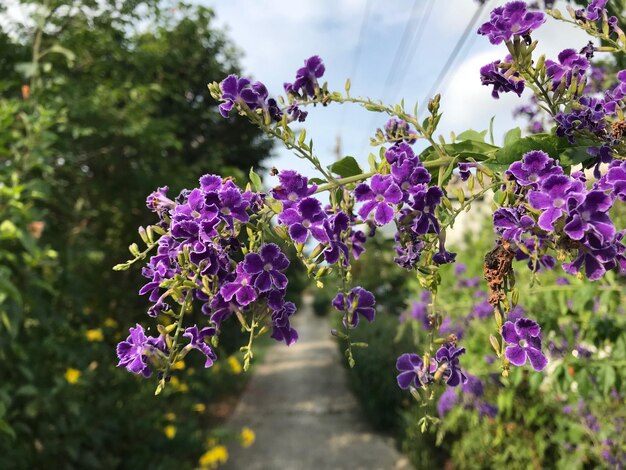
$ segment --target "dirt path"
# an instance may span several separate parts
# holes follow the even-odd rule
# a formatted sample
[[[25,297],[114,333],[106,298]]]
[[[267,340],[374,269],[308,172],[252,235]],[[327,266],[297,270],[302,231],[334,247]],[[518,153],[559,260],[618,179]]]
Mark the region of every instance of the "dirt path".
[[[362,416],[357,402],[348,389],[344,370],[340,362],[338,348],[330,337],[328,321],[315,316],[310,307],[305,306],[294,317],[300,340],[288,349],[284,344],[273,344],[266,353],[263,363],[258,365],[242,398],[227,426],[235,431],[246,425],[256,431],[256,443],[247,450],[233,445],[226,469],[274,470],[381,469],[410,469],[407,460],[398,453],[387,439],[372,432]]]

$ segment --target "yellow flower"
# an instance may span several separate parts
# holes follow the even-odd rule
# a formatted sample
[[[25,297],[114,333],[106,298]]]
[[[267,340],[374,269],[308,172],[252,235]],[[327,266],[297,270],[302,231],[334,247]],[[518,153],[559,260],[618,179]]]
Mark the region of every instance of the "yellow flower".
[[[206,405],[202,403],[196,403],[193,408],[195,412],[200,413],[204,413],[206,410]]]
[[[217,468],[219,464],[223,464],[227,462],[228,458],[228,452],[227,447],[220,445],[214,447],[206,452],[200,457],[199,462],[200,466],[205,469],[208,468],[213,469]]]
[[[91,329],[87,330],[85,335],[88,341],[93,342],[99,342],[103,341],[104,337],[101,329],[97,328],[99,329]]]
[[[79,370],[72,368],[68,368],[65,373],[64,376],[67,382],[71,384],[73,384],[77,382],[81,375],[81,373]]]
[[[174,370],[181,370],[185,369],[186,366],[184,361],[180,360],[182,361],[178,361],[172,365],[171,369]]]
[[[177,418],[176,417],[175,413],[171,412],[169,412],[165,414],[165,417],[167,421],[173,421]]]
[[[173,425],[167,425],[164,429],[164,433],[167,438],[171,440],[172,439],[175,437],[177,430],[177,428]]]
[[[232,373],[236,375],[241,373],[242,372],[242,368],[240,363],[238,359],[234,356],[230,356],[228,359],[228,364]]]
[[[241,437],[242,446],[245,448],[249,447],[255,442],[256,436],[254,431],[248,427],[244,427],[241,432],[240,439]]]
[[[173,388],[177,388],[180,384],[180,381],[177,376],[172,376],[169,383]]]
[[[112,318],[109,317],[104,320],[104,326],[110,328],[115,328],[117,325],[117,321]]]

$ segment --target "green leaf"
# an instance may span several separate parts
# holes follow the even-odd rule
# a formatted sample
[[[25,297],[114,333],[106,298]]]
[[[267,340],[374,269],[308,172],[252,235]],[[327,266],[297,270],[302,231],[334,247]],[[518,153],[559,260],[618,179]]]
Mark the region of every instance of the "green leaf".
[[[351,156],[347,156],[327,167],[330,171],[343,177],[347,177],[357,175],[363,173],[356,160]]]
[[[486,134],[487,134],[487,130],[480,132],[470,129],[463,132],[456,137],[456,141],[464,141],[469,140],[479,142],[484,142]]]
[[[602,369],[602,373],[603,389],[604,394],[607,395],[614,386],[616,380],[616,376],[615,369],[609,365],[605,365]]]
[[[254,171],[251,167],[249,174],[249,178],[256,192],[260,192],[262,189],[262,183],[261,179],[258,174],[257,175]]]
[[[452,157],[460,157],[459,160],[462,161],[470,160],[483,161],[490,159],[499,148],[499,147],[482,142],[471,140],[467,140],[451,144],[447,144],[443,146],[444,150]],[[422,161],[427,161],[430,159],[436,158],[436,153],[431,145],[422,152]]]
[[[318,185],[324,184],[328,183],[324,180],[320,178],[311,178],[307,181],[312,184],[316,184]]]
[[[521,129],[518,127],[511,129],[505,134],[504,141],[504,146],[510,145],[517,141],[521,138]]]
[[[510,136],[509,144],[507,144],[496,152],[496,162],[505,165],[509,165],[514,162],[521,160],[522,156],[528,152],[535,150],[541,150],[545,152],[553,158],[558,159],[560,154],[559,141],[558,137],[539,134],[511,141],[514,137]]]
[[[373,172],[377,170],[377,165],[376,156],[372,153],[370,153],[368,157],[368,162],[370,166],[370,171]]]

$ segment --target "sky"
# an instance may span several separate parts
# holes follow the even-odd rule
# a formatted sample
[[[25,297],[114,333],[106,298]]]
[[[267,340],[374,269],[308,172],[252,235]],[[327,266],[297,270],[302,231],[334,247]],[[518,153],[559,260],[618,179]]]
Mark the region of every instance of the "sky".
[[[507,53],[505,45],[492,46],[486,38],[475,34],[476,27],[472,29],[446,80],[436,85],[434,81],[480,5],[472,0],[195,0],[214,9],[217,17],[217,24],[224,28],[243,54],[241,60],[244,74],[265,83],[272,94],[281,94],[283,81],[293,81],[296,72],[306,58],[316,54],[321,56],[326,66],[324,80],[328,81],[330,90],[343,90],[346,79],[351,78],[351,95],[368,96],[391,104],[404,98],[408,109],[412,109],[415,101],[423,102],[431,89],[441,92],[443,117],[438,132],[448,138],[452,130],[457,134],[469,128],[483,130],[488,128],[491,118],[495,115],[494,136],[497,142],[508,129],[525,123],[512,119],[511,109],[526,102],[530,95],[502,95],[498,101],[491,97],[491,88],[480,85],[479,68],[488,62],[503,58]],[[337,137],[341,137],[342,155],[351,155],[364,164],[370,151],[369,137],[387,121],[386,115],[368,112],[351,105],[337,105],[311,111],[306,123],[307,136],[312,137],[319,157],[325,165],[334,161]],[[569,25],[549,18],[532,36],[539,41],[537,56],[542,53],[556,60],[557,53],[568,47],[579,49],[586,44],[589,36]],[[266,165],[284,169],[295,169],[309,176],[315,176],[315,169],[279,146]],[[477,26],[487,20],[491,10],[506,1],[488,0],[477,22]],[[556,7],[565,13],[564,2],[557,2]]]
[[[352,96],[368,96],[392,105],[404,97],[407,109],[412,109],[417,100],[423,110],[430,93],[442,93],[441,109],[444,114],[437,132],[448,139],[452,130],[458,135],[466,129],[485,130],[494,115],[494,137],[498,143],[508,129],[525,123],[513,119],[511,110],[529,100],[528,90],[519,98],[513,94],[503,94],[499,100],[491,98],[491,87],[481,86],[478,69],[489,62],[504,58],[507,53],[505,45],[493,46],[485,37],[475,34],[477,27],[488,19],[490,11],[506,0],[487,0],[445,80],[434,83],[455,46],[463,36],[480,4],[473,0],[188,0],[213,8],[216,13],[216,25],[224,30],[240,51],[243,74],[265,83],[272,95],[283,94],[283,82],[294,80],[296,71],[309,56],[318,55],[324,60],[329,90],[343,90],[346,79],[351,78]],[[317,155],[325,166],[336,160],[335,151],[337,140],[341,140],[341,155],[353,155],[365,167],[370,150],[369,139],[388,119],[386,115],[368,112],[354,105],[335,105],[325,108],[311,109],[306,124],[307,136],[313,138]],[[547,22],[531,36],[540,41],[536,53],[555,60],[560,51],[569,47],[580,49],[588,42],[588,35],[574,27],[548,17]],[[265,166],[297,170],[308,176],[317,176],[309,162],[300,160],[279,144]],[[16,0],[6,0],[9,17],[21,19],[27,16]],[[565,13],[565,2],[561,0],[554,5]]]

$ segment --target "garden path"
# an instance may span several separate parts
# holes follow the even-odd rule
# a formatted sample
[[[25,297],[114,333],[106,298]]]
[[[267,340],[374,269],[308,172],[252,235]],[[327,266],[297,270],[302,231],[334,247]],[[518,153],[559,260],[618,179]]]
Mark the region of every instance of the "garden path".
[[[244,450],[236,444],[231,447],[227,469],[274,470],[301,470],[360,469],[373,470],[410,469],[407,459],[396,451],[389,439],[374,433],[366,423],[356,400],[350,392],[337,346],[330,335],[328,320],[314,315],[310,306],[312,300],[304,298],[303,307],[292,319],[300,337],[297,343],[288,348],[283,344],[273,344],[266,353],[262,363],[258,365],[234,413],[227,424],[230,430],[239,430],[246,425],[256,432],[256,443]]]

